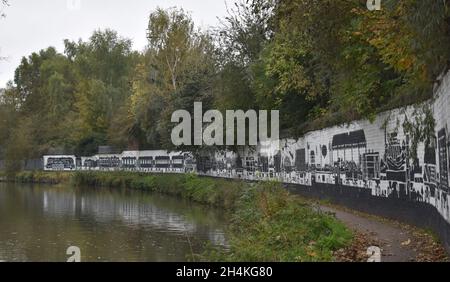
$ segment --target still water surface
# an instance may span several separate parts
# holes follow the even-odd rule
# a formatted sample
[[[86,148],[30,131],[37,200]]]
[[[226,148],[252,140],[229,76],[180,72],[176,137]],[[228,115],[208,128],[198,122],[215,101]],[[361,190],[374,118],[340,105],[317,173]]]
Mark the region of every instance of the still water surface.
[[[227,219],[221,211],[186,202],[181,199],[153,194],[143,191],[100,188],[88,188],[37,186],[0,183],[0,261],[66,261],[69,256],[65,254],[68,247],[75,246],[81,248],[81,261],[181,261],[192,260],[192,254],[201,253],[207,244],[219,246],[226,246],[224,231]]]

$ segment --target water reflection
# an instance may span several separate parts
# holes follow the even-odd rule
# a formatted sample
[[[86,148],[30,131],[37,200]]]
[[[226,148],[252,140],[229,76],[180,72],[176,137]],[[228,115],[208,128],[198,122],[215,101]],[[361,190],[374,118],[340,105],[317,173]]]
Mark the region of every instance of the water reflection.
[[[130,190],[37,186],[0,184],[0,260],[13,261],[64,261],[68,258],[64,251],[72,244],[81,248],[82,261],[183,261],[191,258],[193,253],[200,253],[206,243],[225,246],[226,242],[223,231],[226,220],[221,212],[196,205],[190,204],[178,199],[151,194],[141,191]]]

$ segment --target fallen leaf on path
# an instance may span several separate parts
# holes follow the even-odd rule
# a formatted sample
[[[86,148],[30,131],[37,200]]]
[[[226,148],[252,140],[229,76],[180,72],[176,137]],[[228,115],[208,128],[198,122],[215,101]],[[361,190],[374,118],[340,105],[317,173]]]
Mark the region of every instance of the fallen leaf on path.
[[[408,240],[401,243],[402,246],[407,246],[411,244],[411,240],[409,238]]]

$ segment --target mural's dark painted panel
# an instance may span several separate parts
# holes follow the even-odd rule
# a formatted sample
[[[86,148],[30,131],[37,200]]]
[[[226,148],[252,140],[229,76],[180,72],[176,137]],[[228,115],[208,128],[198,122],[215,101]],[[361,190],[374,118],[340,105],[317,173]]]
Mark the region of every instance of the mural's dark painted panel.
[[[448,190],[448,162],[447,145],[448,147],[447,138],[447,134],[445,129],[441,129],[438,133],[438,139],[439,157],[439,161],[440,181],[441,189],[447,192]]]
[[[364,130],[360,130],[356,131],[345,133],[340,134],[333,136],[332,143],[332,148],[334,149],[349,148],[355,148],[362,147],[366,146],[366,140]]]
[[[274,157],[275,171],[276,173],[280,173],[281,171],[281,154],[279,151]]]
[[[298,149],[300,150],[296,150],[296,160],[295,158],[296,167],[297,171],[306,171],[306,150],[304,149]]]

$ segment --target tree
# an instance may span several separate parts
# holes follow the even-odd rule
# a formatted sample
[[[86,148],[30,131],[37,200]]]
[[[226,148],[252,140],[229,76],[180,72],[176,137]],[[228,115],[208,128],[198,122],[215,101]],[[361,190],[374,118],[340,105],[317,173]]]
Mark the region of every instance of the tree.
[[[178,74],[181,68],[180,64],[186,56],[187,50],[192,41],[190,37],[193,31],[193,24],[190,18],[181,10],[171,10],[167,11],[159,8],[150,15],[148,30],[149,48],[156,52],[156,56],[165,67],[166,71],[170,77],[173,92],[177,90],[177,82]]]
[[[205,101],[205,107],[209,107],[208,98],[211,102],[211,84],[215,69],[214,50],[210,36],[195,29],[191,17],[181,9],[170,9],[166,10],[158,9],[149,16],[148,32],[149,46],[140,64],[136,67],[133,82],[133,94],[130,98],[129,104],[131,108],[127,112],[127,117],[121,120],[128,121],[127,132],[137,139],[141,145],[156,148],[171,148],[170,131],[173,126],[170,121],[172,112],[178,109],[192,110],[194,101]]]
[[[72,65],[77,78],[75,100],[73,109],[75,113],[74,117],[78,130],[71,135],[78,152],[91,152],[95,146],[109,143],[108,138],[116,140],[121,137],[121,132],[110,129],[116,116],[122,114],[118,110],[126,103],[132,93],[130,82],[135,66],[140,59],[140,55],[132,50],[131,40],[120,37],[115,31],[107,30],[101,31],[95,31],[88,42],[80,41],[76,43],[65,40],[65,53]],[[118,142],[123,146],[124,142]],[[88,149],[82,149],[86,145]]]
[[[25,118],[20,120],[16,125],[14,129],[7,140],[5,146],[5,152],[4,156],[5,160],[5,170],[8,176],[12,176],[16,172],[22,169],[23,162],[29,158],[34,157],[33,152],[33,148],[35,145],[33,138],[34,134],[35,123],[29,118]]]
[[[255,87],[252,87],[255,79],[255,65],[266,47],[270,42],[274,36],[273,23],[273,11],[276,6],[278,1],[246,0],[242,0],[234,3],[233,7],[228,9],[228,15],[220,22],[220,26],[215,29],[215,39],[217,48],[216,53],[216,59],[219,70],[214,85],[214,106],[224,112],[226,109],[257,109],[261,106],[266,106],[256,99]]]
[[[224,19],[220,21],[220,25],[216,30],[216,39],[221,52],[220,61],[225,64],[231,62],[235,63],[242,67],[248,66],[258,58],[265,45],[274,35],[273,24],[273,12],[278,3],[276,0],[240,0],[235,2],[232,8],[227,8],[228,14]]]
[[[2,92],[0,98],[0,157],[4,159],[6,151],[7,142],[14,128],[13,124],[14,125],[17,120],[18,112],[20,105],[20,101],[18,98],[18,93],[10,81]]]

